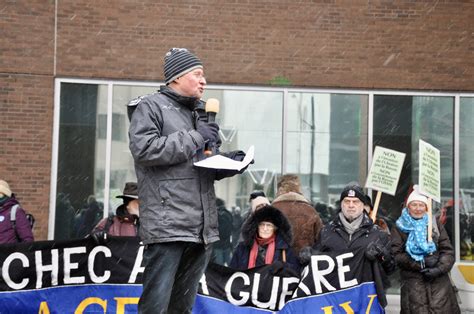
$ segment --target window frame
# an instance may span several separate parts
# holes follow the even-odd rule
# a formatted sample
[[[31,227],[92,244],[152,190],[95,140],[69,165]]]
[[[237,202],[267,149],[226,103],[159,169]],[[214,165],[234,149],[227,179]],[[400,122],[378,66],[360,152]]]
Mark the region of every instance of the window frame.
[[[437,92],[415,91],[371,90],[361,90],[326,88],[299,88],[276,86],[256,86],[209,84],[207,89],[240,91],[271,92],[279,92],[283,93],[281,140],[282,140],[281,165],[282,173],[286,173],[287,157],[287,133],[288,101],[289,93],[317,93],[367,95],[368,99],[367,152],[367,170],[372,162],[374,102],[374,97],[379,95],[394,96],[421,96],[454,97],[454,126],[453,130],[454,162],[453,168],[454,216],[455,223],[454,230],[455,237],[453,242],[456,246],[456,263],[469,265],[473,265],[473,261],[460,260],[460,251],[458,247],[460,243],[459,198],[460,187],[459,164],[460,140],[459,136],[460,124],[460,101],[462,97],[474,97],[474,93],[462,92]],[[60,96],[62,83],[88,84],[96,84],[107,85],[107,124],[106,147],[104,198],[104,208],[109,208],[112,131],[113,95],[114,85],[127,86],[159,87],[163,82],[132,81],[89,79],[67,78],[56,78],[54,86],[53,132],[52,137],[51,174],[48,233],[48,241],[54,238],[56,206],[58,158],[60,112]],[[104,211],[104,218],[108,212]]]

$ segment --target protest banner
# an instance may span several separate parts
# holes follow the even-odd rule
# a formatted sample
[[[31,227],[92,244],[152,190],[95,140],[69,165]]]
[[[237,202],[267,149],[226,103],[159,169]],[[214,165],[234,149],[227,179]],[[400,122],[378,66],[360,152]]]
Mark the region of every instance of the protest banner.
[[[121,313],[136,313],[139,299],[142,290],[143,260],[143,248],[136,238],[116,237],[109,237],[106,244],[97,246],[92,239],[84,239],[68,241],[47,241],[1,246],[0,261],[2,272],[0,283],[0,313]],[[301,313],[383,313],[383,308],[379,304],[370,269],[363,261],[364,251],[345,251],[324,255],[313,255],[310,263],[304,270],[301,276],[281,262],[243,271],[239,271],[215,264],[210,264],[201,280],[193,312],[201,314],[228,313]]]
[[[382,147],[376,146],[374,151],[373,158],[369,173],[364,187],[373,189],[378,191],[375,201],[371,217],[373,221],[375,221],[382,192],[392,195],[395,195],[400,175],[403,165],[405,157],[405,153],[400,152]]]

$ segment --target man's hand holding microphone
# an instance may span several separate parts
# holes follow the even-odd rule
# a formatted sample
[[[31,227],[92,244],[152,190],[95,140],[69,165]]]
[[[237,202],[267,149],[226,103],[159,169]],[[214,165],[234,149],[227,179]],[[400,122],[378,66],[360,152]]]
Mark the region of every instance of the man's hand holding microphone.
[[[207,123],[210,128],[212,128],[212,133],[213,135],[215,130],[215,136],[212,138],[204,138],[205,140],[207,139],[205,146],[204,153],[207,157],[215,154],[215,146],[219,139],[218,133],[219,127],[215,122],[216,115],[219,111],[220,104],[218,99],[213,98],[209,98],[205,105],[205,110],[207,114],[207,119],[208,123]],[[197,130],[200,134],[201,133],[198,128]]]
[[[196,127],[197,132],[199,132],[205,141],[205,146],[204,153],[207,157],[216,154],[216,146],[219,142],[219,127],[217,123],[215,123],[216,114],[219,112],[220,105],[218,100],[214,98],[209,98],[206,103],[205,108],[207,115],[208,121],[207,123],[203,121],[199,120]],[[238,150],[234,151],[228,152],[221,152],[220,155],[238,161],[242,161],[245,157],[245,152]],[[238,171],[238,173],[242,173],[246,170],[248,166]],[[251,163],[252,164],[254,163],[253,159]]]
[[[213,122],[208,122],[208,123],[201,120],[198,120],[196,128],[196,130],[204,139],[206,143],[215,142],[213,143],[217,142],[218,138],[219,127],[217,123]]]

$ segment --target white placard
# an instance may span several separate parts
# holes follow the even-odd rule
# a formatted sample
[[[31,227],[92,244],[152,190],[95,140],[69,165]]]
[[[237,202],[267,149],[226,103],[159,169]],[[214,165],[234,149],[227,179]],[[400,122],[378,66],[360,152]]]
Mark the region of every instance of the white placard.
[[[441,200],[440,193],[441,189],[440,170],[440,151],[430,144],[422,140],[419,140],[419,189],[420,193],[424,195],[429,197],[438,202]]]
[[[376,145],[374,152],[372,163],[367,179],[365,187],[386,193],[391,195],[395,195],[401,171],[405,158],[405,154],[397,151],[377,146]]]

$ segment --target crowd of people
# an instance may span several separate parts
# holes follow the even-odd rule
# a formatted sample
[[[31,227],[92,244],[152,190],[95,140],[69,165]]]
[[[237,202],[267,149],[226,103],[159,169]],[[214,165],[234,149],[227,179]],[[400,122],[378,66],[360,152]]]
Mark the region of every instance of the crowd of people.
[[[428,240],[427,232],[428,221],[427,210],[429,199],[419,193],[416,186],[408,197],[401,215],[390,230],[386,222],[378,216],[374,223],[369,216],[374,207],[370,198],[358,184],[350,184],[343,189],[340,196],[338,213],[327,223],[323,224],[317,211],[303,195],[299,178],[294,175],[284,175],[278,179],[276,198],[271,202],[262,190],[250,193],[248,213],[242,218],[239,210],[230,212],[222,199],[216,198],[220,240],[214,243],[212,262],[240,270],[250,269],[280,261],[298,273],[308,263],[312,255],[347,249],[364,249],[367,263],[372,267],[380,304],[386,306],[385,291],[389,284],[388,276],[398,267],[400,271],[401,293],[401,313],[411,313],[429,311],[436,313],[459,313],[455,292],[449,274],[454,262],[454,251],[449,237],[439,217],[433,217],[432,240]],[[138,236],[140,204],[137,182],[126,182],[122,195],[116,196],[124,202],[117,207],[115,214],[98,222],[89,234],[98,243],[104,244],[108,236]],[[33,241],[33,234],[27,216],[6,181],[0,179],[0,227],[1,243],[12,243]],[[12,225],[9,215],[15,206],[16,226]]]

